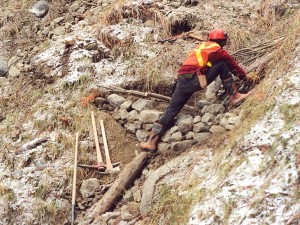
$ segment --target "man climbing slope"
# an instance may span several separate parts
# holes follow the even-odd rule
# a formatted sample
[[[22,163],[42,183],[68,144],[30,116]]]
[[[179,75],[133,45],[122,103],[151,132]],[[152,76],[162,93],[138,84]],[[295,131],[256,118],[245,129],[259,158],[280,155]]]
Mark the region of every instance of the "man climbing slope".
[[[238,65],[226,50],[223,49],[227,41],[228,37],[227,33],[222,29],[214,29],[209,32],[208,41],[201,43],[190,52],[178,71],[178,81],[172,96],[170,103],[168,107],[160,119],[158,123],[154,123],[147,142],[142,142],[140,145],[143,150],[156,151],[158,142],[163,133],[173,125],[174,119],[194,92],[201,90],[214,81],[219,75],[226,91],[230,99],[230,104],[234,105],[247,97],[251,93],[243,94],[239,93],[234,83],[232,74],[243,80],[247,79],[245,70]]]

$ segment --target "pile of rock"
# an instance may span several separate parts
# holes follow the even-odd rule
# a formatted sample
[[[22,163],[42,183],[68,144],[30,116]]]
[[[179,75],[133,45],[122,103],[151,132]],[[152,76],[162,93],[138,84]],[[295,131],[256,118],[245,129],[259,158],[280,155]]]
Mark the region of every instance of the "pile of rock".
[[[228,112],[224,113],[225,109],[222,104],[216,104],[205,101],[200,101],[199,106],[201,110],[198,115],[194,116],[187,114],[179,114],[176,119],[175,125],[162,136],[162,140],[158,146],[160,151],[163,152],[170,150],[178,151],[191,148],[191,146],[197,143],[201,143],[210,138],[214,134],[223,133],[234,128],[234,126],[238,124],[240,120],[238,113]],[[115,94],[110,94],[106,99],[102,98],[96,98],[95,103],[97,107],[108,110],[113,111],[114,118],[129,132],[135,134],[139,141],[146,141],[150,131],[154,122],[158,121],[163,112],[158,110],[154,106],[155,100],[143,99],[127,100],[122,96]]]

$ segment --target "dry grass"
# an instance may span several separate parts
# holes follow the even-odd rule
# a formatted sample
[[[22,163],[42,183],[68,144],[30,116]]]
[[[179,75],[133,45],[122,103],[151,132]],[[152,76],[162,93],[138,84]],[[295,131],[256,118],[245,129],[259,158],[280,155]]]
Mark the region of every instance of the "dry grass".
[[[188,220],[188,216],[192,205],[194,201],[200,201],[205,195],[205,191],[201,190],[197,191],[184,195],[178,195],[178,193],[171,190],[166,184],[160,187],[159,197],[158,195],[156,202],[153,207],[149,217],[151,218],[150,224],[159,224],[163,222],[163,224],[186,224]]]
[[[163,14],[154,6],[148,6],[140,5],[142,4],[137,5],[130,3],[130,1],[119,0],[114,3],[110,7],[104,14],[104,20],[100,22],[101,24],[108,25],[117,24],[123,21],[123,20],[127,20],[127,22],[130,22],[132,18],[133,19],[138,20],[142,22],[144,22],[150,19],[151,21],[154,17],[155,26],[156,25],[162,26],[163,30],[167,32],[169,34],[170,29],[170,25],[169,22]]]
[[[34,206],[33,213],[37,221],[38,221],[41,223],[49,223],[53,224],[57,215],[57,208],[55,202],[48,202],[38,199],[36,199],[34,203]]]

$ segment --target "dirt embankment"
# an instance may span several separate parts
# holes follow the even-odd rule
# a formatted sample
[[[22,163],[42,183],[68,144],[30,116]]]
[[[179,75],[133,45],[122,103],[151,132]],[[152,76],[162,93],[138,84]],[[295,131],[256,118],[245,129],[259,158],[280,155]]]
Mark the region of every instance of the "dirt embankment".
[[[153,99],[137,103],[138,98],[119,93],[124,99],[123,106],[107,98],[113,93],[104,87],[120,87],[157,93],[170,96],[174,77],[180,64],[191,47],[200,42],[192,37],[168,38],[183,32],[194,31],[202,34],[214,27],[224,27],[230,35],[229,51],[233,52],[274,38],[283,32],[290,35],[286,40],[295,39],[284,49],[292,51],[296,39],[294,25],[288,32],[284,27],[285,22],[297,17],[298,3],[293,1],[225,1],[127,1],[49,1],[49,10],[42,19],[28,11],[37,2],[31,1],[1,1],[0,31],[0,149],[0,224],[66,224],[70,223],[72,176],[72,168],[74,153],[75,132],[80,131],[79,163],[96,164],[96,155],[90,115],[90,111],[94,109],[100,141],[101,134],[99,120],[104,120],[112,162],[121,162],[121,171],[139,151],[138,143],[147,137],[151,123],[144,116],[160,116],[167,104]],[[182,180],[202,180],[213,185],[221,197],[201,183],[201,191],[190,192],[206,207],[200,209],[195,206],[192,216],[208,224],[222,224],[226,222],[245,224],[264,215],[258,213],[247,213],[239,220],[234,216],[242,211],[238,195],[227,193],[232,191],[227,184],[233,182],[241,195],[245,195],[244,188],[255,194],[252,183],[244,186],[236,180],[247,175],[239,173],[226,180],[222,179],[235,167],[246,171],[245,161],[237,160],[242,158],[256,165],[258,158],[251,158],[251,154],[259,154],[259,160],[264,159],[265,142],[262,148],[253,147],[249,155],[231,157],[233,149],[219,156],[213,149],[201,151],[198,146],[218,147],[218,145],[231,143],[229,130],[236,129],[243,115],[239,113],[244,110],[251,116],[262,116],[271,104],[266,97],[271,98],[265,89],[271,85],[262,83],[256,96],[264,107],[259,107],[252,101],[236,110],[225,111],[221,106],[220,94],[218,85],[211,85],[210,91],[202,92],[191,99],[189,104],[197,109],[196,114],[184,109],[174,127],[162,140],[161,151],[148,161],[148,165],[129,190],[125,191],[121,200],[116,203],[114,211],[100,216],[97,221],[119,224],[125,223],[140,224],[158,223],[164,214],[171,221],[188,221],[190,206],[194,204],[191,197],[182,195],[184,204],[179,203],[177,193],[185,193],[197,184],[189,182],[188,187],[182,186]],[[84,222],[85,212],[103,196],[117,175],[102,175],[94,171],[80,169],[77,184],[77,222]],[[162,201],[154,201],[153,210],[148,218],[140,218],[140,207],[145,201],[143,182],[150,177],[153,182],[161,171],[163,175],[159,178],[155,195]],[[271,221],[295,223],[297,216],[293,211],[297,206],[290,193],[286,193],[287,187],[294,187],[294,176],[289,175],[291,171],[286,170],[291,182],[280,191],[272,192],[272,185],[267,189],[268,197],[277,195],[289,196],[283,200],[292,206],[286,215],[291,218],[271,217]],[[265,62],[258,72],[261,77],[269,77],[276,62],[276,58]],[[247,66],[262,55],[254,48],[249,50],[252,61],[247,61],[247,57],[237,54],[237,60]],[[169,169],[156,170],[176,156],[184,154],[190,150],[197,151],[195,159],[190,155],[185,158],[172,161]],[[269,212],[260,198],[250,204],[259,206],[260,212]],[[80,101],[96,92],[98,99],[93,99],[84,107]],[[216,207],[215,217],[209,213],[213,203],[227,207]],[[222,180],[214,182],[207,175],[212,168],[214,178]],[[281,140],[291,149],[293,145],[285,137]],[[204,108],[203,98],[212,98]],[[35,145],[29,145],[44,138],[48,140]],[[219,160],[223,157],[230,160],[229,164]],[[183,167],[176,176],[176,166]],[[264,174],[259,169],[248,172]],[[256,182],[268,183],[262,177]],[[209,196],[216,201],[211,202],[204,197]],[[276,165],[271,161],[266,161],[266,165]],[[103,144],[101,140],[101,152],[104,157]],[[196,168],[203,173],[190,172]],[[250,199],[240,197],[245,203]],[[212,167],[220,168],[220,174]],[[175,211],[185,212],[178,216]],[[255,113],[248,111],[256,107]],[[293,137],[296,131],[289,131]],[[292,124],[294,119],[287,117]],[[257,80],[252,87],[261,82]],[[274,204],[280,202],[279,196]],[[247,135],[249,140],[255,137]],[[195,224],[191,219],[189,224]],[[224,197],[223,201],[217,200]]]

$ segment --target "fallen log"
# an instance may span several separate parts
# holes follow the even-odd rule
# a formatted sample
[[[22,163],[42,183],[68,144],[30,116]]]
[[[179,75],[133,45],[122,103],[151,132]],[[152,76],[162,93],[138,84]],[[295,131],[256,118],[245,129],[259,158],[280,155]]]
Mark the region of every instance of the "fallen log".
[[[42,144],[43,143],[48,141],[50,139],[47,137],[40,137],[42,138],[37,138],[21,146],[21,151],[25,151],[30,150]]]
[[[88,221],[90,225],[95,219],[113,208],[116,204],[124,192],[132,183],[136,178],[136,177],[142,170],[145,166],[148,158],[148,152],[142,152],[132,160],[132,162],[125,167],[113,184],[100,200],[91,207],[87,212],[84,221]]]
[[[170,102],[171,98],[167,96],[162,95],[150,92],[141,92],[134,90],[128,90],[118,87],[114,86],[112,87],[108,87],[100,85],[97,86],[107,89],[112,92],[117,93],[132,95],[137,97],[144,98],[153,98],[161,100],[168,102]],[[186,105],[183,107],[191,110],[195,110],[195,108],[191,106]]]

